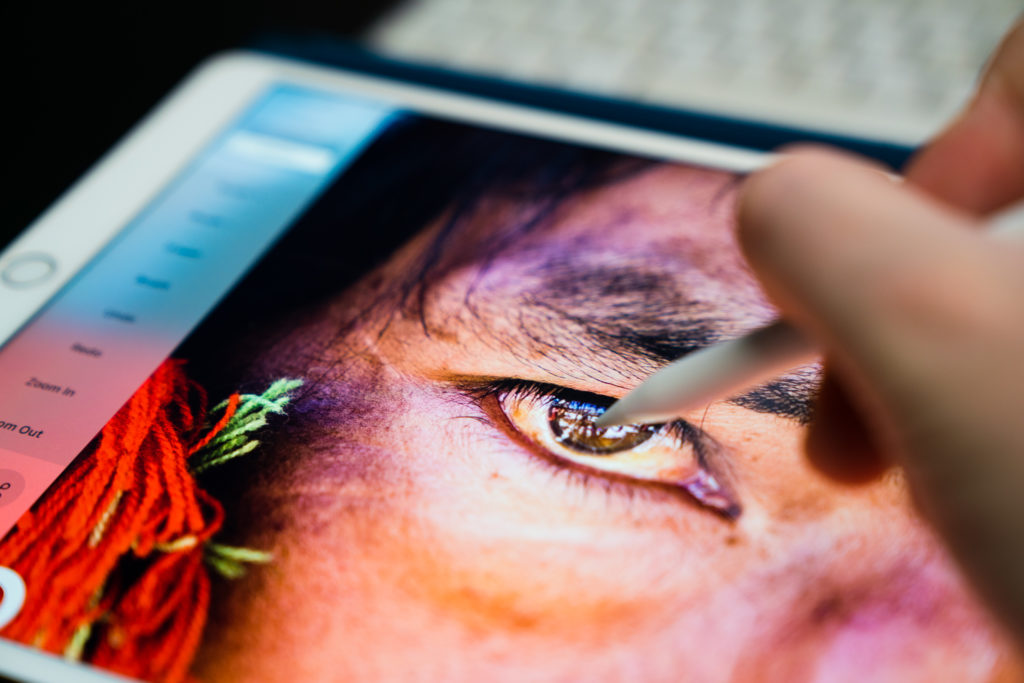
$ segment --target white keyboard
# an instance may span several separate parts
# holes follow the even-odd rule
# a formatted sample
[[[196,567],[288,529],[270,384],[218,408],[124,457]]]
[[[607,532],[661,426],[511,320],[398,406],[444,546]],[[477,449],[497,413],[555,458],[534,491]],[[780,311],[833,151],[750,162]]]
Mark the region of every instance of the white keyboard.
[[[986,59],[1022,9],[1022,0],[409,0],[377,24],[368,35],[370,45],[387,54],[485,74],[640,101],[737,116],[798,127],[917,145],[943,125],[965,101]]]

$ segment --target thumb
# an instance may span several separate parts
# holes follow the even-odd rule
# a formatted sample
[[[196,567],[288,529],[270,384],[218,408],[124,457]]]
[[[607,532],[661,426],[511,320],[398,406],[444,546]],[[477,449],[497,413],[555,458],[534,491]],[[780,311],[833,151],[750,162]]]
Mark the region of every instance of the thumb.
[[[975,95],[963,113],[944,131],[916,155],[906,170],[906,177],[931,195],[975,213],[988,213],[1024,196],[1024,57],[1024,16],[1008,33],[992,57]]]
[[[841,385],[850,407],[884,455],[902,465],[919,508],[941,533],[979,590],[987,594],[1024,642],[1024,531],[1024,424],[1019,415],[1024,398],[1024,308],[1018,303],[1024,290],[1024,248],[986,238],[967,217],[943,207],[913,188],[898,185],[881,174],[837,153],[800,153],[750,178],[740,199],[740,242],[750,264],[785,317],[818,341],[829,357],[828,374]]]

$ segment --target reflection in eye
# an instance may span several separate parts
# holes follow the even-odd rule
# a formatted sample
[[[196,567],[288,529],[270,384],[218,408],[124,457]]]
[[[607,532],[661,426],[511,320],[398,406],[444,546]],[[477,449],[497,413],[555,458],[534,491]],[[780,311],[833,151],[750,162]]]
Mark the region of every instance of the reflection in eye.
[[[495,392],[501,410],[515,429],[556,461],[567,462],[587,470],[633,480],[663,484],[685,490],[700,503],[730,518],[739,517],[740,508],[735,496],[712,470],[707,460],[707,448],[711,441],[703,432],[683,421],[654,425],[631,425],[598,429],[594,423],[611,402],[609,398],[547,385],[516,381],[503,383]]]

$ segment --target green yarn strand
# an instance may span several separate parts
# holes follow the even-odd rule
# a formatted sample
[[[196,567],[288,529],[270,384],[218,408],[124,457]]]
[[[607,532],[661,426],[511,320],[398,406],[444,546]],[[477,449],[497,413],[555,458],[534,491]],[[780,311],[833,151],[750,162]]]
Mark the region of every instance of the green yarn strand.
[[[238,579],[246,573],[248,564],[265,564],[270,562],[273,558],[270,553],[249,548],[224,545],[207,541],[204,547],[204,561],[220,575],[229,579]]]
[[[285,406],[293,399],[293,392],[303,384],[302,380],[285,378],[275,381],[261,394],[243,394],[234,413],[223,428],[200,450],[192,456],[190,469],[195,476],[209,469],[252,452],[261,444],[252,434],[267,425],[269,415],[285,413]],[[226,545],[207,540],[203,545],[203,561],[219,575],[228,579],[236,579],[245,575],[248,565],[269,563],[272,559],[272,554],[256,549]],[[211,416],[222,413],[228,405],[228,401],[222,401],[210,411]]]
[[[194,474],[198,475],[211,468],[252,452],[261,443],[250,435],[267,425],[269,414],[283,414],[285,407],[293,397],[293,392],[303,384],[302,380],[285,378],[274,381],[263,394],[242,394],[238,407],[226,426],[201,450],[195,455],[191,469]],[[223,401],[211,410],[211,415],[223,411],[227,406],[229,401]]]

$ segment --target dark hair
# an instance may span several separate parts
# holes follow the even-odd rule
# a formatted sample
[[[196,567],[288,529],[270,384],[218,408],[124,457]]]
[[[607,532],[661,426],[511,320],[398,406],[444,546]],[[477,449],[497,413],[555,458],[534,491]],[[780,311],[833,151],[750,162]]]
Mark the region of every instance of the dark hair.
[[[485,196],[521,201],[530,211],[496,239],[487,252],[492,254],[539,225],[567,196],[627,176],[650,162],[621,154],[560,142],[407,115],[394,121],[303,215],[256,268],[245,278],[180,350],[204,376],[224,374],[224,360],[208,358],[211,345],[269,330],[269,323],[300,308],[332,298],[389,258],[403,243],[446,212],[445,222],[394,292],[400,302],[412,302],[421,312],[425,288],[447,271],[445,255],[463,221]]]

